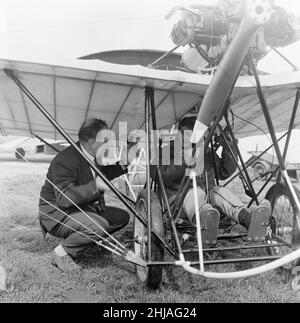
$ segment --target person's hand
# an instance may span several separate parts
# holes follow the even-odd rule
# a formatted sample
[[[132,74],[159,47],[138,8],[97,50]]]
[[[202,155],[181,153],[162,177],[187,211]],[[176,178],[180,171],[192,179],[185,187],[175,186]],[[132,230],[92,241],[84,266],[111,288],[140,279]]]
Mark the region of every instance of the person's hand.
[[[191,156],[189,160],[189,164],[186,170],[186,175],[191,177],[194,174],[196,174],[196,176],[201,176],[203,173],[205,168],[204,161],[205,160],[204,155],[205,154],[204,143],[202,147],[198,147],[196,154],[196,156]]]
[[[103,192],[108,191],[109,189],[109,188],[99,176],[97,176],[96,179],[96,186],[98,190],[98,191]]]
[[[226,147],[226,143],[225,139],[221,134],[220,136],[216,138],[216,142],[219,146],[224,147]],[[228,138],[226,138],[229,145],[230,142],[230,139]]]
[[[225,139],[222,135],[220,135],[215,138],[216,139],[216,143],[217,143],[221,146],[226,148],[227,146]],[[231,147],[234,147],[234,142],[229,134],[225,133],[226,139],[228,143]],[[235,143],[238,144],[238,139],[235,138]]]
[[[193,156],[193,149],[191,148],[189,149],[185,149],[184,154],[184,161],[187,167],[194,167],[196,164],[197,157],[195,156]]]

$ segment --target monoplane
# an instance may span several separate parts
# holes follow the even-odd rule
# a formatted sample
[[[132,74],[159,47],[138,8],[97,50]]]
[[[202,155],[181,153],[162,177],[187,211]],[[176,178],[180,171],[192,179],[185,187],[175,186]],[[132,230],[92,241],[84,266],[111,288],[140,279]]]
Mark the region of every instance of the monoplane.
[[[6,135],[30,136],[34,134],[51,140],[65,139],[82,154],[75,144],[77,132],[83,122],[91,116],[106,120],[112,130],[118,132],[120,123],[126,123],[128,131],[146,129],[146,185],[136,200],[132,200],[114,187],[91,161],[83,157],[134,217],[133,240],[133,251],[127,249],[112,236],[99,243],[116,254],[135,264],[139,279],[152,288],[158,288],[161,282],[163,267],[168,266],[178,266],[193,274],[208,278],[225,279],[248,277],[292,264],[300,258],[300,211],[299,192],[293,185],[287,173],[285,161],[293,128],[300,128],[300,115],[298,109],[300,94],[300,71],[291,63],[294,71],[271,75],[260,72],[257,67],[258,62],[272,49],[280,54],[277,47],[289,45],[299,39],[300,25],[299,19],[277,6],[270,0],[258,0],[238,1],[222,0],[219,5],[193,5],[189,7],[177,7],[170,11],[167,18],[179,11],[183,16],[173,29],[171,37],[177,47],[145,66],[116,64],[95,59],[75,60],[63,62],[25,62],[11,58],[0,60],[0,127]],[[239,172],[223,186],[227,186],[239,176],[245,188],[245,193],[250,199],[249,207],[263,199],[262,193],[272,180],[276,181],[265,196],[272,204],[272,216],[266,225],[269,231],[265,237],[248,241],[245,234],[232,233],[228,228],[219,235],[217,241],[202,241],[202,232],[207,229],[202,226],[195,193],[196,226],[183,225],[178,219],[182,203],[191,184],[197,190],[196,178],[202,171],[201,167],[191,170],[183,180],[173,205],[169,203],[159,166],[156,166],[156,180],[150,179],[151,161],[150,151],[152,130],[163,130],[170,129],[191,110],[196,111],[198,116],[193,135],[194,151],[203,151],[208,147],[214,147],[214,137],[223,136],[225,141],[228,135],[233,139],[259,135],[262,131],[271,135],[272,144],[266,152],[274,147],[279,166],[268,173],[261,189],[257,192],[248,171],[250,164],[245,164],[237,144],[238,158],[234,158]],[[208,272],[206,266],[247,262],[262,262],[262,266],[249,270],[230,273]],[[240,257],[240,251],[265,250],[267,255],[256,257]],[[223,251],[236,252],[237,256],[225,259],[220,256]],[[174,53],[181,46],[187,47],[179,61]],[[183,240],[194,241],[194,247],[185,251]],[[279,142],[286,138],[284,153],[280,151]],[[224,246],[223,241],[234,241],[236,245]],[[197,259],[191,260],[187,257],[192,253]],[[276,133],[285,132],[281,138],[277,138]],[[157,138],[160,145],[164,139]]]

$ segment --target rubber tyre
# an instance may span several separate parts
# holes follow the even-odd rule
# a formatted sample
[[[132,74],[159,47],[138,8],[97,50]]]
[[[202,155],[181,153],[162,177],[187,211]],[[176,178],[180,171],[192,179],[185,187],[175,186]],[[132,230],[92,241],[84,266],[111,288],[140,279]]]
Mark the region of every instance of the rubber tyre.
[[[263,175],[267,173],[267,169],[265,164],[263,163],[256,163],[253,167],[254,174],[254,178],[258,178],[257,179],[262,181],[265,180],[262,176]]]
[[[159,288],[161,283],[163,270],[162,266],[153,266],[145,268],[137,266],[136,269],[137,275],[139,279],[142,283],[146,284],[149,289],[155,290]],[[157,195],[153,192],[151,192],[151,200],[152,222],[152,227],[155,232],[164,240],[164,229],[163,218],[160,204]],[[147,247],[147,243],[140,244],[136,242],[136,237],[141,236],[147,236],[147,229],[136,217],[134,220],[134,248],[135,252],[141,256],[141,258],[147,262],[149,261],[148,256]],[[136,209],[139,214],[147,221],[147,190],[143,190],[139,195],[136,204]],[[152,234],[152,257],[151,261],[164,261],[164,248],[158,243],[157,239]]]
[[[275,200],[274,207],[272,211],[271,224],[271,228],[272,232],[277,234],[278,236],[291,244],[293,243],[292,239],[294,230],[294,219],[296,212],[296,206],[293,201],[293,199],[288,189],[282,184],[276,184],[271,187],[266,196],[266,199],[272,203],[274,198]],[[284,256],[291,252],[289,248],[285,247],[275,247],[273,248],[268,248],[268,253],[271,255],[277,255]],[[298,263],[292,263],[282,267],[286,270],[290,271]],[[278,229],[287,228],[291,232],[283,233],[278,233]],[[300,191],[294,187],[298,198],[300,198]]]

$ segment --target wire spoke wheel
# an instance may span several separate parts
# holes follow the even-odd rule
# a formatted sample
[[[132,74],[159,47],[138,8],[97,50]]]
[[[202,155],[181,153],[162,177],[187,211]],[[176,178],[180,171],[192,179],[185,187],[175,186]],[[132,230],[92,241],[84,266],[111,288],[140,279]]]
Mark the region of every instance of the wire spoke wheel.
[[[267,173],[267,169],[265,165],[262,163],[257,163],[256,165],[255,163],[254,170],[254,178],[257,178],[259,180],[264,180],[263,176]]]
[[[274,237],[278,237],[289,244],[293,245],[293,229],[294,220],[296,213],[296,207],[289,191],[283,184],[282,184],[272,186],[266,196],[266,198],[272,203],[272,215],[270,223],[269,243],[272,247],[268,248],[268,252],[272,255],[284,256],[288,254],[293,250],[287,246],[280,246],[281,242]],[[282,267],[287,270],[291,270],[296,264],[292,263]],[[300,192],[295,188],[297,196],[300,197]]]
[[[141,258],[147,262],[152,261],[164,261],[164,250],[156,239],[152,234],[151,259],[149,259],[148,250],[148,230],[136,217],[134,220],[134,248],[136,253],[140,255]],[[163,267],[159,266],[149,266],[145,268],[137,266],[136,268],[138,277],[141,282],[146,284],[151,289],[155,289],[159,288],[162,278]],[[152,229],[162,238],[164,238],[164,229],[162,213],[159,201],[155,193],[151,191],[151,211]],[[147,190],[143,190],[140,194],[137,200],[136,207],[137,212],[147,221]]]

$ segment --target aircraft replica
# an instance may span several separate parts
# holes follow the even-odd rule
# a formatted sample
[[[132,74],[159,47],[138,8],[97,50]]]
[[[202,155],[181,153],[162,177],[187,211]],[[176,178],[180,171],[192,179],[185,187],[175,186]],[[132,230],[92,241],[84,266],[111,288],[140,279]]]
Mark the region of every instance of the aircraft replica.
[[[133,66],[109,63],[97,60],[79,60],[69,61],[64,64],[46,64],[42,62],[25,62],[8,59],[0,59],[0,98],[1,102],[0,127],[6,135],[30,136],[34,133],[42,137],[56,140],[64,139],[77,150],[91,167],[134,216],[134,228],[133,232],[134,252],[127,249],[113,237],[103,240],[99,244],[136,265],[138,278],[154,290],[161,284],[163,266],[180,266],[189,272],[206,278],[227,279],[247,277],[283,267],[290,268],[300,259],[300,213],[299,191],[293,187],[287,173],[285,161],[293,128],[300,128],[300,116],[297,112],[300,98],[300,71],[296,70],[278,75],[267,75],[258,71],[257,63],[268,53],[268,49],[288,45],[300,39],[300,21],[270,0],[258,0],[238,1],[223,0],[216,6],[199,4],[188,7],[176,7],[168,14],[167,19],[180,10],[182,17],[172,30],[172,39],[177,47],[146,66]],[[203,173],[203,165],[191,170],[183,180],[174,203],[169,203],[158,165],[156,169],[156,182],[150,179],[150,150],[151,130],[169,129],[197,106],[198,116],[192,139],[195,150],[202,152],[208,147],[214,147],[214,138],[222,136],[227,143],[225,132],[233,139],[257,135],[263,131],[271,135],[272,145],[266,152],[274,147],[279,166],[269,174],[260,191],[256,192],[247,168],[251,166],[245,164],[237,145],[238,156],[235,160],[239,173],[223,185],[227,186],[239,175],[243,183],[246,195],[251,198],[250,206],[262,199],[261,194],[274,178],[276,182],[265,196],[272,204],[272,216],[268,224],[267,236],[246,240],[247,235],[231,233],[229,229],[220,234],[217,241],[202,241],[203,226],[200,219],[197,193],[195,199],[196,227],[179,223],[178,216],[184,199],[191,185],[197,191],[196,177]],[[147,183],[135,202],[118,191],[82,153],[74,142],[80,125],[90,116],[98,117],[107,121],[111,129],[118,132],[120,122],[126,122],[129,130],[145,129],[147,134],[146,169]],[[229,273],[207,272],[205,266],[246,262],[263,262],[268,264],[246,271]],[[219,255],[224,251],[236,252],[259,249],[266,251],[268,255],[259,257],[237,257],[233,259],[222,259]],[[187,250],[183,248],[183,239],[196,242],[194,248]],[[181,63],[174,51],[181,46],[186,46]],[[234,247],[224,247],[221,243],[228,240],[237,242]],[[281,153],[278,142],[286,137],[285,151]],[[189,261],[187,256],[192,253],[196,254],[197,260]],[[286,132],[280,139],[276,137],[276,132]]]

